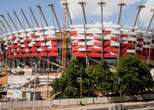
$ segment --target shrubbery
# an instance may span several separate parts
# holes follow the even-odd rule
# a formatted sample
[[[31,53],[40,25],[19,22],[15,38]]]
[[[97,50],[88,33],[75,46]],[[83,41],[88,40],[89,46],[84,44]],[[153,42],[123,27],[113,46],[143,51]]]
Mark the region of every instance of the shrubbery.
[[[153,83],[152,78],[150,74],[150,70],[147,64],[135,56],[129,56],[125,58],[121,58],[119,63],[119,67],[115,67],[115,71],[111,73],[111,69],[109,66],[106,62],[102,61],[99,64],[90,66],[91,67],[86,67],[84,63],[83,63],[77,59],[73,59],[68,67],[64,72],[61,78],[55,80],[53,84],[53,89],[54,87],[55,92],[60,92],[59,97],[66,98],[88,97],[94,96],[102,94],[103,95],[130,95],[135,94],[142,93],[151,89],[153,85]]]

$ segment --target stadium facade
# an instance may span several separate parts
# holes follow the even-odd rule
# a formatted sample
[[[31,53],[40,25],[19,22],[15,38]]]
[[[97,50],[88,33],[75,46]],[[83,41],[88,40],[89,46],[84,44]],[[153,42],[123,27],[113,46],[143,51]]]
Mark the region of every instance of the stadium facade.
[[[154,37],[153,33],[147,33],[138,29],[134,30],[127,28],[120,28],[113,26],[115,27],[105,27],[103,37],[101,27],[97,26],[87,25],[86,29],[84,29],[82,25],[74,25],[69,28],[67,32],[68,33],[67,40],[67,51],[68,57],[72,56],[76,58],[83,58],[87,57],[95,59],[99,59],[103,58],[108,60],[111,63],[116,63],[116,59],[120,57],[125,57],[129,55],[129,54],[138,55],[140,58],[151,61],[154,60]],[[0,58],[2,61],[5,57],[5,60],[6,58],[8,63],[12,68],[13,64],[19,62],[17,61],[22,61],[26,65],[31,64],[32,61],[37,61],[38,60],[42,61],[41,58],[47,58],[52,61],[56,63],[61,64],[61,37],[60,32],[55,31],[52,27],[45,27],[43,28],[27,29],[25,33],[25,31],[16,32],[6,35],[3,40],[6,49],[2,49],[1,52]],[[17,64],[16,64],[13,66],[17,66]]]

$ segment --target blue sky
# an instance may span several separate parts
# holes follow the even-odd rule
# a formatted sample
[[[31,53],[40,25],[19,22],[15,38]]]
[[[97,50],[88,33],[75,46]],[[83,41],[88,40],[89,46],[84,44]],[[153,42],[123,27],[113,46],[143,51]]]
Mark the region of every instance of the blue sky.
[[[37,17],[37,19],[41,25],[44,25],[42,18],[39,15],[38,9],[36,7],[37,5],[41,5],[46,17],[48,21],[49,25],[53,25],[52,16],[51,16],[52,14],[48,6],[46,6],[50,3],[53,3],[55,6],[56,10],[59,20],[61,23],[62,26],[63,22],[63,11],[60,2],[60,0],[0,0],[0,14],[6,15],[7,12],[9,12],[16,23],[20,28],[19,24],[13,14],[13,10],[17,10],[16,11],[19,15],[20,19],[21,19],[23,24],[26,26],[26,24],[21,15],[20,9],[23,8],[28,18],[32,25],[33,23],[34,25],[34,21],[32,21],[32,17],[30,16],[28,7],[31,6],[33,10]],[[131,26],[133,24],[135,15],[136,15],[137,10],[136,6],[140,4],[144,4],[149,1],[147,0],[138,0],[138,2],[135,2],[131,3],[125,7],[123,11],[122,24],[126,25],[130,25]],[[117,23],[118,15],[118,8],[117,6],[117,11],[113,13],[111,14],[113,15],[107,16],[105,17],[105,21],[108,22],[112,22],[115,24]],[[95,23],[100,21],[100,16],[99,16],[94,13],[90,14],[88,11],[89,14],[86,15],[90,15],[86,18],[88,18],[88,23]],[[82,24],[82,18],[79,13],[79,16],[74,19],[73,18],[73,23],[78,24]],[[75,16],[74,13],[78,13],[78,9],[74,9],[77,11],[70,14],[73,16]],[[145,22],[146,25],[148,22],[148,20],[147,20],[143,22]],[[111,10],[107,13],[111,13],[112,9],[110,6]],[[76,8],[72,6],[70,9]],[[153,2],[154,0],[148,0]],[[112,4],[117,5],[116,3],[114,4],[114,3]],[[93,0],[88,0],[91,1]],[[74,0],[70,0],[72,1]],[[92,6],[91,8],[93,8]],[[99,8],[98,6],[97,8]],[[6,17],[7,19],[7,16]]]
[[[21,14],[20,9],[22,8],[25,12],[28,18],[32,25],[33,23],[34,25],[34,21],[32,22],[31,23],[32,19],[31,14],[29,12],[29,7],[30,5],[33,10],[35,14],[36,17],[37,15],[37,19],[39,22],[41,26],[44,21],[41,19],[40,14],[37,8],[36,7],[37,5],[41,5],[44,13],[48,21],[48,24],[51,25],[53,24],[52,19],[52,15],[51,11],[47,5],[51,3],[53,3],[55,6],[55,8],[57,12],[59,17],[60,17],[61,14],[62,16],[62,8],[60,4],[59,0],[0,0],[0,13],[6,16],[6,18],[8,18],[6,14],[8,11],[18,26],[20,27],[19,24],[16,19],[14,15],[13,14],[13,10],[15,10],[16,11],[18,15],[22,22],[23,19],[23,24],[26,24]],[[61,23],[62,25],[62,20]],[[44,23],[43,25],[45,25]]]

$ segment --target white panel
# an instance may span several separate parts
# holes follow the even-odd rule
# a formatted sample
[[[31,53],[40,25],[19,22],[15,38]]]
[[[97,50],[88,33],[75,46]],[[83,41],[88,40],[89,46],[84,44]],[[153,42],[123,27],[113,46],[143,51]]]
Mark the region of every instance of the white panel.
[[[154,44],[151,44],[151,48],[154,49]]]
[[[134,38],[128,37],[128,41],[136,41],[138,39]]]
[[[86,48],[80,48],[77,50],[82,51],[86,51]]]
[[[129,49],[128,48],[127,53],[135,53],[137,51],[134,49]]]
[[[40,44],[42,45],[40,46],[46,46],[46,43],[44,42]]]
[[[29,45],[29,47],[31,47],[36,43],[34,42],[30,42]]]
[[[37,51],[40,52],[43,50],[40,48],[38,48]]]
[[[83,46],[85,46],[85,42],[78,42],[78,45]]]
[[[118,54],[114,52],[110,52],[111,55],[116,55]]]
[[[144,39],[144,42],[151,42],[153,40],[149,39]]]
[[[19,41],[22,43],[25,41],[22,39]]]
[[[101,48],[100,46],[94,46],[94,48],[98,49],[102,49]]]
[[[55,34],[54,30],[47,30],[46,32],[45,30],[45,35],[48,35]]]
[[[88,41],[87,44],[88,45],[94,45],[94,40],[90,40],[92,41]]]
[[[36,38],[36,41],[41,41],[45,39],[42,37],[38,38]]]
[[[47,41],[46,44],[46,46],[51,46],[51,41]]]
[[[111,40],[111,35],[107,35],[103,38],[106,40]]]
[[[116,30],[112,30],[112,32],[110,32],[114,35],[119,35],[120,33],[120,31]]]
[[[33,38],[31,39],[33,43],[34,42],[36,41],[36,38]]]
[[[128,32],[128,35],[132,36],[136,36],[138,34],[135,32]]]
[[[119,46],[119,43],[115,41],[111,41],[111,46]]]
[[[78,34],[77,39],[85,39],[85,36],[83,35],[79,35]]]
[[[90,28],[89,30],[88,28],[86,32],[89,33],[102,33],[101,29],[97,28]]]
[[[143,48],[150,48],[150,45],[143,45]]]
[[[25,47],[24,43],[23,45],[22,43],[21,47]]]

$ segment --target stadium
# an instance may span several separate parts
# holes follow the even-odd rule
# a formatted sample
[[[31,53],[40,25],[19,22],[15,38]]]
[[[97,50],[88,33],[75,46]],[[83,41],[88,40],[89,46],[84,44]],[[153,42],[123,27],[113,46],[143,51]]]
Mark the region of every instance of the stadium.
[[[85,59],[87,57],[90,59],[94,59],[98,60],[102,58],[107,60],[110,64],[115,64],[118,58],[127,56],[130,54],[134,55],[138,55],[140,58],[144,59],[149,63],[153,61],[154,59],[154,39],[152,31],[147,33],[147,32],[137,29],[135,31],[131,29],[127,28],[122,28],[119,31],[119,27],[104,27],[103,42],[102,41],[102,30],[100,26],[93,26],[89,24],[86,28],[86,40],[85,37],[85,30],[82,25],[73,25],[69,28],[67,30],[67,43],[65,48],[66,48],[66,63],[71,56],[75,58]],[[31,66],[32,62],[42,62],[46,65],[47,65],[48,60],[52,61],[52,62],[57,64],[60,65],[62,64],[62,59],[61,61],[63,48],[60,46],[62,45],[61,32],[55,32],[53,28],[51,27],[42,27],[44,28],[39,28],[34,30],[32,29],[27,29],[25,34],[25,31],[15,32],[5,36],[4,37],[3,41],[5,46],[5,52],[1,50],[1,60],[2,62],[5,58],[10,66],[11,67],[16,67],[20,65],[20,62],[23,62],[25,66],[26,65]],[[47,66],[43,66],[43,67],[47,67]]]
[[[154,12],[152,10],[152,15],[147,27],[143,29],[136,26],[142,9],[146,6],[140,4],[137,8],[137,11],[133,26],[126,26],[121,24],[123,9],[126,4],[122,2],[118,4],[119,10],[118,23],[113,25],[109,25],[105,24],[103,17],[103,9],[105,5],[105,2],[99,2],[99,6],[101,11],[100,22],[95,24],[87,23],[87,19],[85,7],[86,2],[80,2],[79,4],[83,13],[83,22],[77,25],[72,22],[71,14],[69,8],[69,4],[64,1],[63,6],[64,15],[62,16],[63,22],[63,27],[61,26],[60,21],[61,19],[58,18],[55,8],[53,4],[48,5],[52,12],[53,22],[56,24],[52,26],[48,25],[48,20],[44,13],[44,11],[40,5],[36,7],[40,15],[36,16],[34,11],[29,6],[29,12],[31,15],[32,20],[29,20],[25,13],[23,9],[21,9],[21,15],[23,19],[20,18],[16,11],[13,11],[14,19],[10,16],[10,12],[5,15],[0,15],[1,19],[0,18],[1,44],[0,58],[1,64],[1,71],[4,71],[4,67],[8,68],[7,72],[8,78],[6,83],[2,84],[5,89],[0,94],[7,94],[9,98],[21,98],[25,97],[29,100],[31,100],[33,96],[34,92],[32,88],[34,88],[34,82],[39,80],[37,95],[40,96],[40,93],[44,100],[49,96],[49,92],[53,91],[49,85],[54,79],[60,77],[61,73],[69,64],[69,62],[72,58],[83,59],[85,60],[87,65],[91,65],[92,63],[103,59],[112,65],[117,63],[119,58],[128,56],[129,55],[136,55],[140,58],[146,61],[148,64],[153,65],[154,63],[154,34],[152,29],[151,29],[154,16]],[[39,24],[39,20],[36,18],[40,18],[45,25]],[[23,96],[18,96],[15,94],[18,90]],[[26,27],[24,26],[24,22],[28,26]],[[8,94],[12,92],[11,96]],[[20,27],[19,29],[18,24]]]

